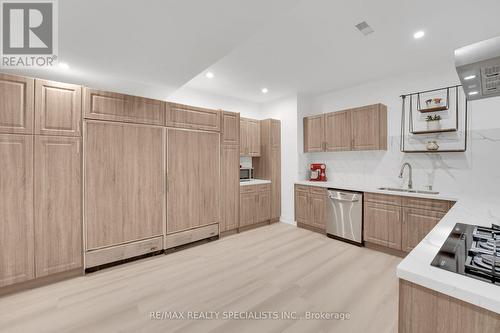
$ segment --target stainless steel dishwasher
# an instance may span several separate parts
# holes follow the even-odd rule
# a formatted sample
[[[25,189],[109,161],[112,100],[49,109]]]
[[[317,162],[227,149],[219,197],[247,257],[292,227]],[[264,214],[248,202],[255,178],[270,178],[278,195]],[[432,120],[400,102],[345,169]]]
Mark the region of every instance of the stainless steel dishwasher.
[[[363,245],[362,233],[363,227],[363,216],[362,212],[363,194],[357,192],[341,191],[332,189],[328,189],[328,203],[326,224],[327,234],[329,237],[349,242],[358,245]]]

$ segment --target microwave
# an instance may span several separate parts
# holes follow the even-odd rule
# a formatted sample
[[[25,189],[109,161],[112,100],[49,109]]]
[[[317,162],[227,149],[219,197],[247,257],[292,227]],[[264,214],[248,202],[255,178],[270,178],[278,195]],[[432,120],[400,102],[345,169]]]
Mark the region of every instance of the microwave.
[[[245,167],[241,168],[240,169],[240,181],[250,180],[253,179],[253,168]]]

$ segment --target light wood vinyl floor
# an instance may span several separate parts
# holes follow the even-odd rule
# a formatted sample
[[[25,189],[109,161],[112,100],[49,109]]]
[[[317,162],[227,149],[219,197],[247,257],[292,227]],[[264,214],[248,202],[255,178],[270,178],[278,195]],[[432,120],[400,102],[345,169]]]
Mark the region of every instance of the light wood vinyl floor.
[[[397,332],[398,283],[395,271],[400,258],[330,239],[325,236],[289,225],[277,223],[171,254],[153,257],[44,287],[0,298],[0,332],[260,332]],[[350,312],[350,320],[151,320],[149,314],[154,311],[166,312],[174,311],[199,311],[217,311],[221,317],[227,312],[250,311],[292,311],[299,316],[307,312]]]

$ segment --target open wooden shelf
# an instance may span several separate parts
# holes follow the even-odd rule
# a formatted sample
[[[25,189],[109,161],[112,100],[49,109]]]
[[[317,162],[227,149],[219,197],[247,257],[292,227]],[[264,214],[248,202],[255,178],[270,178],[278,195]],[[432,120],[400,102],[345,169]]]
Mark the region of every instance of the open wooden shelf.
[[[427,113],[441,111],[448,110],[448,106],[437,106],[439,107],[435,107],[423,109],[419,109],[418,111],[422,113]]]
[[[414,131],[410,133],[412,134],[426,134],[443,133],[451,132],[455,132],[458,130],[455,128],[451,128],[447,129],[432,130],[418,131]]]

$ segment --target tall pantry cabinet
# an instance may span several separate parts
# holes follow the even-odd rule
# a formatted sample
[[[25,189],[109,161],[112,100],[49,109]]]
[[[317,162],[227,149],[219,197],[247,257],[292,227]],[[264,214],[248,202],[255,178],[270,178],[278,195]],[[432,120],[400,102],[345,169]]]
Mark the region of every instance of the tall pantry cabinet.
[[[221,111],[221,216],[220,231],[225,232],[237,229],[239,226],[239,215],[240,205],[239,200],[240,194],[239,173],[240,151],[240,117],[239,113]]]
[[[80,128],[81,104],[81,86],[0,74],[0,134],[0,185],[0,211],[2,215],[0,226],[0,287],[5,287],[13,284],[47,276],[57,276],[61,273],[81,274],[82,261],[81,212],[81,132]]]
[[[267,179],[271,181],[271,222],[278,222],[281,215],[281,124],[280,120],[272,119],[260,120],[260,129],[261,157],[253,159],[253,165],[255,174],[255,178],[263,179]]]

